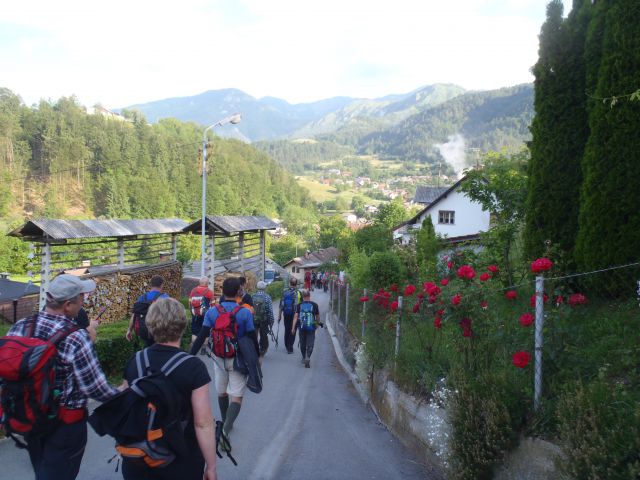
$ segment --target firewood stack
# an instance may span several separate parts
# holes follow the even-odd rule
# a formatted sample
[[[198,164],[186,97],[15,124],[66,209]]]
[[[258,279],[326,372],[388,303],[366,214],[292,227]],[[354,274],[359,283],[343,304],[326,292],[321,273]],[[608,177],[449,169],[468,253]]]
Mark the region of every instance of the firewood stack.
[[[90,319],[97,315],[106,305],[107,309],[99,319],[105,324],[117,322],[130,316],[132,307],[138,297],[150,289],[150,281],[153,276],[158,275],[164,278],[163,289],[170,297],[180,299],[180,288],[182,276],[182,268],[180,263],[176,261],[153,265],[145,265],[118,271],[93,275],[86,275],[82,278],[92,278],[96,283],[96,289],[84,304]]]
[[[240,272],[227,272],[221,275],[217,275],[215,278],[214,287],[214,291],[216,299],[220,298],[222,294],[222,285],[225,279],[230,278],[245,276],[247,280],[247,284],[246,287],[247,291],[252,292],[256,290],[257,281],[257,277],[255,272],[251,271],[245,271],[244,275]]]

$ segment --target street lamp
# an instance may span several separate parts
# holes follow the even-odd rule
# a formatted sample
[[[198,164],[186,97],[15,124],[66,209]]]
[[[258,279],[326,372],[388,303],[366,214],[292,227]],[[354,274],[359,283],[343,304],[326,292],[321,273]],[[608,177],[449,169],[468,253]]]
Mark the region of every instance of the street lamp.
[[[202,146],[202,207],[201,252],[201,276],[205,276],[206,243],[206,238],[205,234],[206,226],[206,139],[207,133],[210,129],[227,124],[238,124],[241,120],[241,114],[237,113],[212,124],[203,131]]]

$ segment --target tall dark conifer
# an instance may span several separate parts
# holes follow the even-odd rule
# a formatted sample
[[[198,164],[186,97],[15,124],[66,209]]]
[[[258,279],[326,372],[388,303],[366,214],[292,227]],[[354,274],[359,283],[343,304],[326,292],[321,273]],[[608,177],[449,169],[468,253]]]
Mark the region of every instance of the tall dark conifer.
[[[529,186],[526,211],[525,245],[528,256],[533,258],[541,255],[545,249],[545,241],[549,240],[554,250],[561,254],[565,268],[571,264],[578,226],[579,194],[582,175],[580,166],[588,134],[585,88],[584,48],[591,1],[577,0],[569,17],[563,21],[563,6],[561,0],[554,0],[547,6],[547,20],[541,29],[539,59],[533,70],[535,77],[535,107],[536,115],[532,123],[531,159],[529,169]]]
[[[605,99],[634,92],[640,87],[640,3],[636,0],[613,0],[608,2],[597,2],[591,29],[586,58],[591,61],[588,71],[587,87],[594,85],[596,90],[588,93],[592,99],[589,110],[590,137],[586,148],[582,167],[584,178],[582,192],[576,257],[582,270],[616,265],[638,260],[640,256],[640,103],[625,97],[614,103]],[[595,74],[595,61],[600,56],[600,65]],[[601,37],[601,48],[597,43]]]

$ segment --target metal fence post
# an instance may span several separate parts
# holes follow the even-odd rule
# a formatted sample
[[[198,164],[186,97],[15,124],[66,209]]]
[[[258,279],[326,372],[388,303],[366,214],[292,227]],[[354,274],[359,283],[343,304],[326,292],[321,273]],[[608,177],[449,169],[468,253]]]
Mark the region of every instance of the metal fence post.
[[[345,288],[345,327],[349,326],[348,325],[349,311],[349,283],[346,283]]]
[[[534,410],[538,410],[540,406],[541,395],[542,391],[542,362],[543,340],[544,312],[544,276],[536,276],[536,285],[535,322],[535,369],[534,392]]]
[[[338,321],[342,320],[341,319],[341,286],[342,285],[338,284]]]
[[[362,318],[361,335],[361,339],[364,340],[365,334],[365,328],[366,310],[366,306],[368,302],[363,302],[363,314]],[[365,287],[364,291],[363,296],[367,298],[367,290]]]
[[[400,346],[401,324],[402,311],[403,301],[403,297],[399,295],[398,300],[398,316],[396,326],[395,352],[395,357],[397,358],[399,354]]]

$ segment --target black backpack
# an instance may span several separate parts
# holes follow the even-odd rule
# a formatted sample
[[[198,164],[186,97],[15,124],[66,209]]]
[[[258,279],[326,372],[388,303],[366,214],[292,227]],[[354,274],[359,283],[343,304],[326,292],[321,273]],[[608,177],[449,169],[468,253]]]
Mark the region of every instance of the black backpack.
[[[172,462],[178,455],[183,456],[189,455],[184,436],[184,429],[188,420],[180,419],[181,395],[173,383],[167,379],[177,367],[193,356],[183,352],[178,352],[169,359],[159,371],[151,371],[147,348],[136,353],[135,359],[138,371],[138,378],[132,382],[130,386],[96,408],[89,418],[89,422],[99,436],[109,435],[115,438],[117,455],[153,468],[164,467]]]
[[[148,292],[143,295],[141,300],[136,301],[133,306],[134,322],[134,327],[136,334],[141,340],[146,341],[151,340],[151,337],[146,326],[145,317],[152,303],[159,299],[163,292],[156,291],[158,292]],[[150,293],[156,293],[155,297],[153,297],[150,301],[149,296]]]

